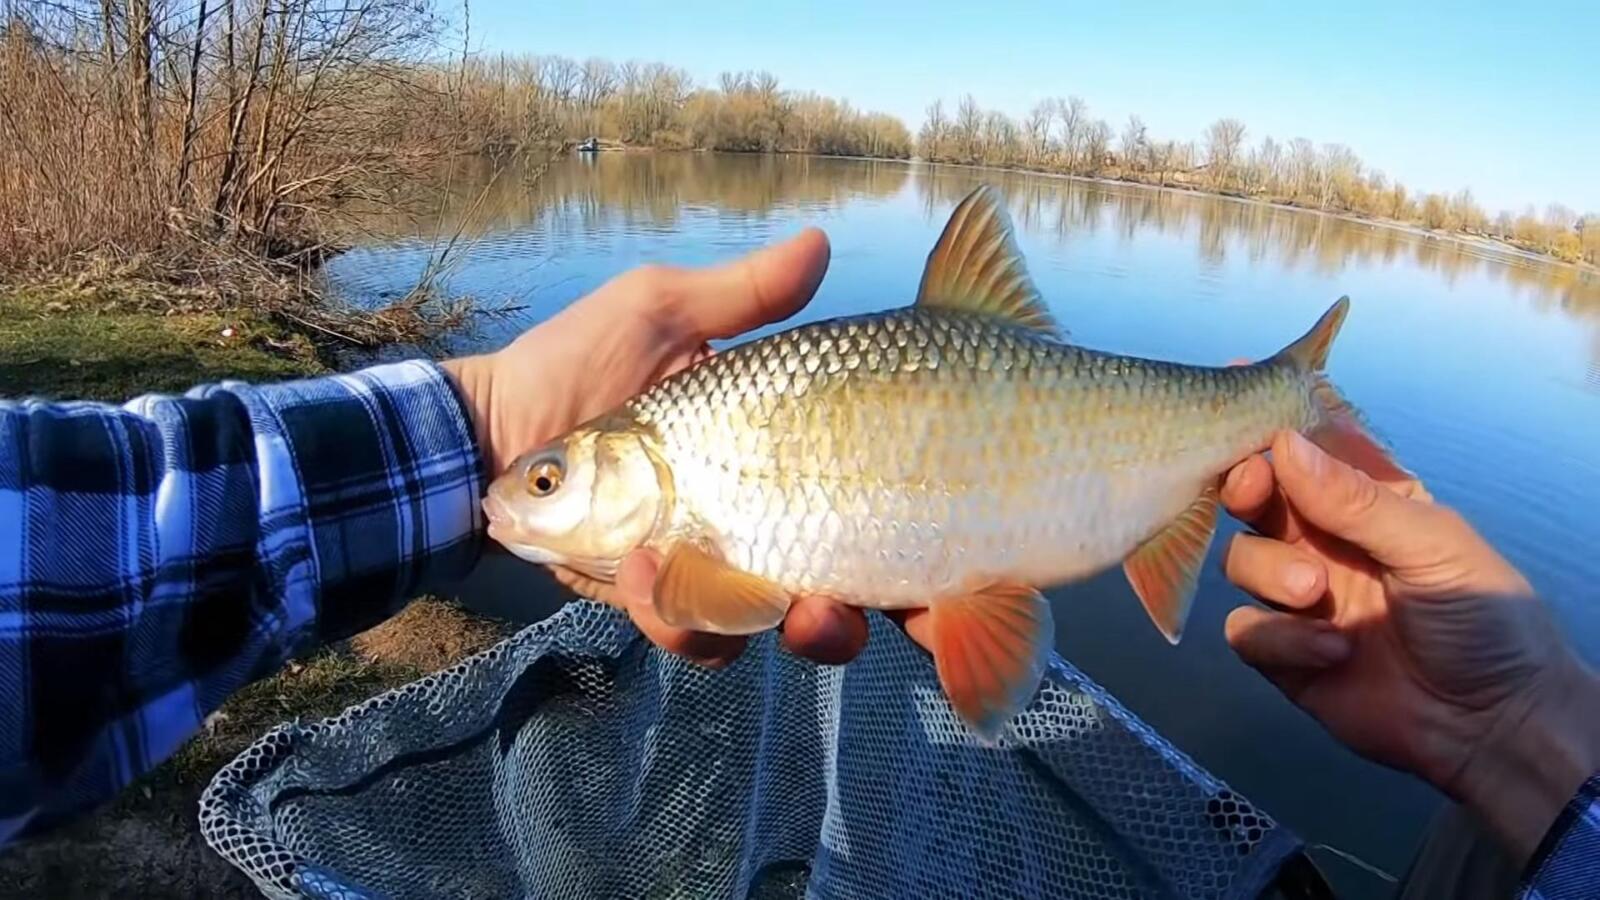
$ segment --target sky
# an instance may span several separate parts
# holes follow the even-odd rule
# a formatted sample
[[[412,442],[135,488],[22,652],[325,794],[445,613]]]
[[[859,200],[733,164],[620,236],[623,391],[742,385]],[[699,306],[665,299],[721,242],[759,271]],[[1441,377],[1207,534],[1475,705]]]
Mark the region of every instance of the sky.
[[[1244,121],[1252,147],[1263,135],[1347,144],[1368,164],[1416,191],[1454,192],[1466,186],[1490,212],[1560,202],[1581,212],[1600,210],[1600,5],[1571,2],[1420,4],[1350,0],[1327,4],[1233,3],[1223,12],[1197,3],[1133,4],[824,0],[798,4],[608,1],[551,3],[530,9],[525,0],[472,0],[471,46],[479,50],[668,62],[709,85],[722,70],[766,69],[785,86],[848,99],[859,108],[895,113],[915,132],[930,101],[943,97],[948,110],[964,92],[1019,119],[1042,97],[1077,94],[1119,134],[1130,113],[1140,114],[1153,138],[1198,141],[1208,122],[1227,115]]]

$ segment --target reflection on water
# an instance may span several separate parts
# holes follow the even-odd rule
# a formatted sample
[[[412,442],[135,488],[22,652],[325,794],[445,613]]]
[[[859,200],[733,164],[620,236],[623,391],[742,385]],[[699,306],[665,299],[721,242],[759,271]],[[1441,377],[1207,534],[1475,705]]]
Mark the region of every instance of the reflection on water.
[[[1109,230],[1128,243],[1153,236],[1173,236],[1191,241],[1200,260],[1211,266],[1225,265],[1233,253],[1253,265],[1269,260],[1287,269],[1305,268],[1322,276],[1333,276],[1349,267],[1402,263],[1439,275],[1450,286],[1465,276],[1482,276],[1508,284],[1517,294],[1543,308],[1550,305],[1600,315],[1600,273],[1531,257],[1514,249],[1435,236],[1339,217],[1176,190],[1158,190],[1132,185],[1064,180],[1014,172],[983,172],[982,179],[1004,189],[1016,224],[1025,231],[1053,234],[1065,240]],[[914,182],[925,216],[939,219],[972,188],[973,180],[965,171],[954,177],[949,171],[918,177]]]
[[[488,164],[463,167],[429,188],[423,207],[442,211],[419,219],[370,216],[373,238],[328,266],[330,282],[355,302],[377,304],[410,288],[428,261],[435,232],[466,231],[440,286],[445,291],[518,307],[462,338],[465,343],[494,347],[623,270],[649,260],[698,265],[723,259],[815,224],[827,230],[834,250],[829,275],[800,321],[909,303],[925,258],[954,204],[982,179],[1001,188],[1038,287],[1077,342],[1123,352],[1217,364],[1238,356],[1264,357],[1300,334],[1341,293],[1352,297],[1352,313],[1332,353],[1330,374],[1439,498],[1456,506],[1530,576],[1586,655],[1600,660],[1600,556],[1593,545],[1600,534],[1600,281],[1595,274],[1498,249],[1327,216],[1187,193],[1014,173],[869,161],[694,154],[594,154],[557,161],[541,173],[509,168],[490,181]],[[1170,648],[1151,627],[1118,571],[1054,593],[1059,649],[1182,748],[1311,839],[1331,843],[1394,872],[1402,871],[1437,797],[1416,783],[1347,754],[1232,655],[1222,638],[1224,616],[1244,598],[1223,580],[1217,561],[1234,525],[1219,535],[1183,645]],[[516,615],[538,615],[551,582],[511,559],[491,560],[465,591],[470,603]],[[1383,884],[1325,859],[1347,896],[1382,896]]]

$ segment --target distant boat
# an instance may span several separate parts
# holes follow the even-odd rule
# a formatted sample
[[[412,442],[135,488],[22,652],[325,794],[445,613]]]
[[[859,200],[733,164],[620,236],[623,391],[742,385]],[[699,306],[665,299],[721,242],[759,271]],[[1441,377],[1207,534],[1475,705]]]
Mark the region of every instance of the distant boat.
[[[599,143],[596,138],[591,137],[579,144],[576,148],[578,152],[597,152],[599,149]]]

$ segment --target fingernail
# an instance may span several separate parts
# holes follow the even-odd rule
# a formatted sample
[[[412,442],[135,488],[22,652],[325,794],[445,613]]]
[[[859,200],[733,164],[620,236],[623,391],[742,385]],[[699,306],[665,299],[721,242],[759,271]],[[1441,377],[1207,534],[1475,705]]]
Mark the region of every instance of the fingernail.
[[[1317,570],[1310,564],[1303,562],[1294,562],[1289,565],[1285,575],[1285,586],[1297,597],[1306,598],[1314,591],[1317,581]]]
[[[1236,483],[1241,476],[1243,467],[1239,465],[1235,465],[1232,469],[1230,469],[1225,477],[1223,486],[1225,491],[1230,490],[1236,486]]]
[[[1314,635],[1310,641],[1310,648],[1313,654],[1326,663],[1331,664],[1340,662],[1347,658],[1351,650],[1350,640],[1344,635],[1336,631],[1329,630]]]
[[[1288,449],[1292,462],[1314,477],[1321,477],[1324,472],[1325,454],[1300,432],[1290,432]]]

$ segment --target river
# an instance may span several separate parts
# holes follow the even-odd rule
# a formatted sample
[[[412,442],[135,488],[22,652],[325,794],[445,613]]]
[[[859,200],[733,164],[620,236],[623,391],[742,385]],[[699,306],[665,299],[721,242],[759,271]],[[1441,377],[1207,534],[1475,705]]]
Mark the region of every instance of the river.
[[[905,304],[913,297],[924,260],[955,202],[983,180],[1004,192],[1034,279],[1058,318],[1078,343],[1119,352],[1210,364],[1270,354],[1303,331],[1342,293],[1352,297],[1352,313],[1332,353],[1330,375],[1441,501],[1456,506],[1531,577],[1588,659],[1600,659],[1600,299],[1600,279],[1592,273],[1490,248],[1325,215],[1170,190],[953,167],[823,158],[604,153],[558,160],[541,171],[491,172],[486,163],[456,172],[421,217],[374,217],[369,238],[331,263],[326,274],[335,291],[357,303],[378,304],[406,292],[440,246],[431,235],[465,229],[437,285],[493,310],[458,340],[463,348],[495,347],[627,268],[650,261],[697,264],[721,260],[816,224],[831,237],[833,263],[813,303],[789,324]],[[1173,649],[1153,629],[1118,571],[1055,593],[1058,649],[1199,762],[1313,842],[1328,843],[1398,875],[1404,870],[1439,799],[1430,789],[1342,750],[1230,652],[1222,637],[1226,612],[1246,599],[1220,575],[1220,553],[1237,526],[1228,521],[1215,542],[1185,641]],[[475,607],[528,620],[549,610],[556,597],[548,580],[513,561],[492,558],[465,588],[464,598]],[[1382,896],[1384,883],[1326,855],[1316,858],[1349,896]]]

